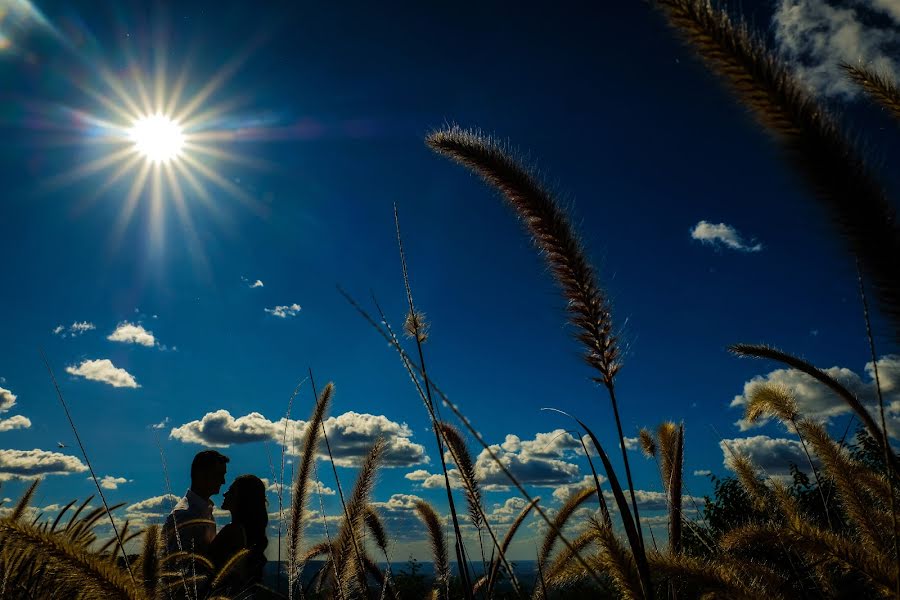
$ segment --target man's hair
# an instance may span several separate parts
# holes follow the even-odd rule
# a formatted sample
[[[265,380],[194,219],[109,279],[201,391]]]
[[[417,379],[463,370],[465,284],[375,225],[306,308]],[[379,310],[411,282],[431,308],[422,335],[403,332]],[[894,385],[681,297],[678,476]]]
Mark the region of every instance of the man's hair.
[[[191,479],[196,478],[200,473],[210,469],[213,465],[220,464],[227,464],[230,460],[228,457],[214,450],[205,450],[196,454],[191,465]]]

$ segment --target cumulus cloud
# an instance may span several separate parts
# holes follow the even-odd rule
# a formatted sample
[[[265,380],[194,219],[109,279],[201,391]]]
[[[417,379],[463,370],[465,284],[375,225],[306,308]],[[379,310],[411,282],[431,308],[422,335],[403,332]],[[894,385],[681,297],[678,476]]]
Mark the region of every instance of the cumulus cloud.
[[[109,490],[117,490],[119,485],[133,481],[122,477],[115,477],[107,475],[98,480],[101,488]],[[93,481],[92,477],[87,477],[88,481]]]
[[[54,334],[64,338],[67,337],[76,337],[81,335],[88,331],[96,329],[96,327],[93,323],[85,321],[80,322],[76,321],[67,327],[62,325],[59,325],[52,330]]]
[[[253,288],[259,288],[264,287],[264,283],[260,280],[258,279],[248,287]]]
[[[895,0],[851,0],[837,4],[819,0],[780,0],[773,15],[772,26],[777,49],[793,68],[800,79],[815,92],[825,96],[851,98],[860,93],[858,88],[849,81],[840,67],[840,63],[861,64],[896,79],[900,71],[896,58],[898,28],[900,28],[900,4]]]
[[[712,471],[707,469],[701,469],[697,470],[694,470],[693,473],[694,476],[708,476],[712,474]]]
[[[525,439],[513,434],[507,435],[502,443],[489,446],[494,454],[521,483],[532,486],[545,487],[565,485],[578,481],[580,474],[578,465],[566,460],[585,453],[580,440],[562,428],[549,432],[535,434],[534,439]],[[510,482],[500,466],[487,450],[482,450],[475,460],[475,473],[484,491],[504,491],[510,488]],[[420,469],[404,475],[408,479],[417,482],[422,489],[444,488],[445,482],[443,472],[433,473]],[[461,488],[461,479],[456,468],[448,468],[451,488]],[[452,464],[452,457],[448,452],[445,457],[448,465]]]
[[[149,518],[160,517],[168,514],[180,498],[172,493],[159,496],[151,497],[133,504],[126,508],[126,513],[129,518]]]
[[[152,332],[147,330],[140,324],[134,324],[123,320],[107,338],[108,340],[118,342],[130,344],[136,344],[148,347],[152,347],[157,345],[157,341]]]
[[[413,432],[406,424],[393,421],[383,415],[362,414],[351,411],[335,417],[329,417],[324,423],[335,461],[338,466],[358,466],[378,437],[383,437],[386,443],[384,465],[390,467],[400,467],[426,463],[428,459],[423,446],[412,441]],[[201,419],[173,428],[169,437],[185,442],[217,447],[270,440],[281,444],[286,426],[288,430],[289,449],[301,448],[307,422],[282,419],[276,422],[271,421],[261,414],[254,412],[244,416],[234,417],[225,409],[205,414]],[[327,457],[323,449],[318,458]]]
[[[702,220],[695,225],[691,230],[691,238],[718,248],[723,247],[739,251],[750,252],[756,252],[761,251],[763,247],[760,243],[746,242],[736,229],[732,226],[722,223],[715,224]]]
[[[0,419],[0,432],[10,431],[16,429],[26,429],[31,427],[32,424],[29,418],[19,415],[15,415],[6,419]]]
[[[35,450],[0,450],[0,481],[21,478],[25,479],[54,474],[62,475],[87,471],[87,467],[76,457],[55,452],[33,449]]]
[[[265,312],[273,315],[273,316],[281,318],[294,317],[301,309],[300,305],[296,303],[288,305],[278,305],[273,308],[264,308]]]
[[[66,372],[72,375],[80,376],[90,380],[99,381],[110,385],[114,387],[123,387],[136,388],[140,387],[133,376],[124,369],[115,367],[109,359],[97,359],[95,360],[84,360],[77,366],[70,366],[66,367]]]
[[[533,440],[523,440],[517,435],[508,434],[502,444],[491,445],[491,449],[504,466],[523,484],[535,486],[556,486],[572,483],[580,478],[579,466],[564,459],[583,452],[580,441],[564,430],[559,429],[548,433],[538,433]],[[500,467],[487,450],[482,450],[476,459],[475,466],[476,475],[485,490],[507,490],[510,483]]]
[[[7,389],[0,387],[0,413],[7,412],[13,407],[16,403],[17,396]]]
[[[15,415],[5,419],[0,419],[0,432],[8,431],[16,429],[31,428],[31,421],[26,417],[19,415]],[[0,387],[0,414],[8,412],[16,403],[17,396],[7,389]]]
[[[626,435],[623,439],[626,449],[630,451],[635,451],[640,450],[640,444],[639,446],[640,437],[627,437]]]
[[[733,471],[731,463],[734,454],[748,456],[754,464],[762,470],[766,475],[774,477],[785,477],[790,475],[790,464],[796,465],[800,470],[808,470],[807,460],[800,443],[792,439],[780,438],[774,438],[762,434],[751,437],[726,439],[718,442],[723,453],[723,465]]]
[[[785,385],[794,394],[800,411],[805,417],[828,423],[834,418],[851,412],[850,408],[829,389],[808,375],[792,369],[776,369],[764,375],[755,376],[744,384],[742,393],[734,397],[730,404],[732,408],[744,408],[749,397],[757,386],[769,383]],[[900,437],[900,355],[885,355],[878,359],[877,366],[885,403],[888,430],[894,438]],[[874,376],[875,365],[870,361],[864,365],[865,378],[848,368],[835,366],[822,370],[840,382],[859,398],[869,411],[877,416],[877,393]],[[735,423],[743,431],[764,425],[765,420],[753,425],[742,418]]]
[[[381,518],[386,528],[391,534],[392,541],[399,542],[418,541],[424,537],[424,527],[414,510],[416,501],[422,500],[419,496],[407,494],[394,494],[386,501],[377,501],[370,503]]]
[[[181,426],[173,428],[170,434],[170,438],[185,442],[221,448],[236,444],[270,440],[275,436],[275,424],[256,411],[235,419],[227,410],[221,409],[214,412],[208,413],[199,420],[192,421]]]
[[[596,484],[592,475],[585,475],[580,482],[573,483],[557,486],[553,491],[552,496],[560,502],[564,502],[566,500],[575,492],[587,487],[595,488]],[[598,473],[598,478],[601,484],[601,485],[607,481],[607,478]]]

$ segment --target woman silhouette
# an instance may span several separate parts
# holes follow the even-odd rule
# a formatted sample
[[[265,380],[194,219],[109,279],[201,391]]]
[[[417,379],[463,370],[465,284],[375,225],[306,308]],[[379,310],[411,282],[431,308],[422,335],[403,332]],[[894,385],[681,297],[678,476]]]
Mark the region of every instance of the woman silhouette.
[[[231,512],[232,521],[221,529],[211,543],[208,550],[208,556],[215,566],[217,573],[233,557],[242,550],[246,549],[250,552],[234,568],[225,578],[221,587],[227,587],[233,591],[242,590],[262,581],[263,570],[266,560],[264,553],[267,544],[266,529],[268,521],[265,484],[255,475],[248,474],[237,477],[224,495],[222,508]]]

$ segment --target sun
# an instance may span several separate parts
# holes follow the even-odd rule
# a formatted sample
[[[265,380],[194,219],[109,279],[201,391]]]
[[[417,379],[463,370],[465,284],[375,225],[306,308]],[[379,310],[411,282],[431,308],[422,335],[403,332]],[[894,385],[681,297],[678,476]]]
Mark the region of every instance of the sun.
[[[178,158],[181,154],[185,143],[184,131],[179,123],[164,114],[157,113],[152,115],[140,117],[136,120],[128,133],[136,151],[154,164],[166,163]]]

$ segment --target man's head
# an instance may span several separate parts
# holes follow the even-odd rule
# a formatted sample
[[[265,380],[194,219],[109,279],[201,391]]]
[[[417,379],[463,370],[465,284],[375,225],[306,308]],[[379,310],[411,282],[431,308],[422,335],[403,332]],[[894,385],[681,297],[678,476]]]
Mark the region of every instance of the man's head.
[[[225,481],[226,468],[229,458],[214,450],[205,450],[196,454],[191,465],[191,489],[197,494],[205,498],[218,494]]]

